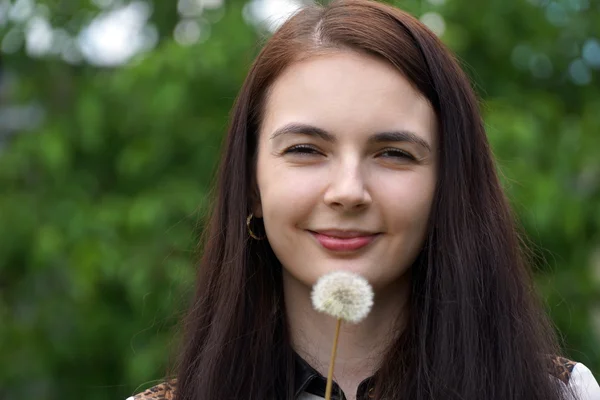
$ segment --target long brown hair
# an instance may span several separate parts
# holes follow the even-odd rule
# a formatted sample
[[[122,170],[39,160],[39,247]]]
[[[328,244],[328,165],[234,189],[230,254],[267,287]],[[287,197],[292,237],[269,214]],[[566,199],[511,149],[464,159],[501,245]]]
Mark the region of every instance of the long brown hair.
[[[282,292],[282,268],[267,241],[255,241],[248,236],[245,223],[256,191],[254,173],[259,128],[267,91],[281,72],[292,63],[319,52],[343,50],[372,54],[396,67],[429,100],[438,118],[440,148],[438,178],[426,241],[412,269],[411,313],[405,330],[389,349],[376,376],[376,398],[423,400],[427,399],[546,400],[561,399],[559,388],[548,374],[547,356],[558,352],[553,330],[535,296],[532,281],[513,222],[513,218],[497,176],[475,96],[471,84],[452,55],[432,32],[412,16],[391,6],[365,0],[349,0],[304,8],[286,22],[265,45],[252,67],[234,105],[219,172],[214,204],[203,242],[203,254],[198,270],[196,294],[185,322],[185,336],[178,371],[178,400],[252,399],[293,399],[293,353],[288,334]]]

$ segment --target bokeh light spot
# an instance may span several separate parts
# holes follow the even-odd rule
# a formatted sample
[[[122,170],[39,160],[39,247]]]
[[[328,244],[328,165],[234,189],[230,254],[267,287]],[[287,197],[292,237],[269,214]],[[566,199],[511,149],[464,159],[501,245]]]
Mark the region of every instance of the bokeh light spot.
[[[439,13],[435,12],[429,12],[422,15],[420,19],[422,22],[438,36],[442,36],[446,29],[446,24],[444,19]]]
[[[222,7],[223,5],[224,0],[202,0],[202,1],[204,8],[211,9],[216,9]]]
[[[10,20],[17,22],[24,22],[28,20],[33,15],[34,11],[34,4],[33,0],[17,0],[10,8],[8,14]]]
[[[529,68],[530,62],[533,52],[530,46],[523,44],[519,44],[513,48],[511,55],[511,60],[514,66],[521,70],[525,70]]]
[[[4,53],[11,54],[9,53],[14,53],[20,50],[24,42],[24,38],[22,30],[18,27],[13,27],[4,37],[0,45],[0,50]]]
[[[150,5],[144,1],[135,1],[123,7],[107,12],[102,13],[83,29],[78,38],[78,43],[85,58],[90,63],[101,66],[111,66],[120,65],[128,61],[137,54],[154,47],[157,38],[151,34],[152,30],[148,28],[148,19],[151,13]]]
[[[575,59],[569,66],[569,74],[571,79],[575,84],[580,85],[586,85],[590,83],[592,79],[591,73],[589,69],[582,59]]]
[[[52,47],[53,39],[53,32],[50,23],[44,17],[34,17],[28,21],[26,29],[26,50],[28,55],[35,57],[43,56],[49,53]]]
[[[530,58],[529,67],[532,74],[535,78],[541,79],[545,79],[551,77],[553,70],[553,66],[551,60],[544,54],[537,54]]]
[[[555,2],[551,2],[546,9],[546,17],[550,23],[556,26],[564,26],[568,24],[570,18],[565,8],[562,4]]]
[[[594,38],[586,40],[583,46],[582,51],[582,56],[585,62],[590,66],[594,68],[600,68],[600,42]]]
[[[193,19],[184,19],[178,23],[174,31],[174,39],[181,45],[188,46],[196,43],[205,41],[210,35],[210,25],[206,23],[202,23]]]
[[[178,0],[177,6],[179,14],[185,17],[195,17],[201,15],[204,7],[203,0]]]
[[[298,0],[253,0],[246,4],[243,10],[243,15],[246,21],[256,25],[262,25],[272,32],[278,29],[286,20],[303,6],[302,2]]]

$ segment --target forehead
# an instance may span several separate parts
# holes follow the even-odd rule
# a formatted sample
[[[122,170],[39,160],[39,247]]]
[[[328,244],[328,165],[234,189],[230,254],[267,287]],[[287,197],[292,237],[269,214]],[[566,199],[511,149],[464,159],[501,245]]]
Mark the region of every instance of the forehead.
[[[270,131],[290,122],[301,122],[313,124],[337,134],[379,131],[393,129],[405,129],[415,132],[431,143],[435,143],[436,121],[435,113],[428,102],[394,66],[373,56],[347,51],[341,51],[312,57],[292,64],[279,76],[270,88],[265,107],[261,131]]]

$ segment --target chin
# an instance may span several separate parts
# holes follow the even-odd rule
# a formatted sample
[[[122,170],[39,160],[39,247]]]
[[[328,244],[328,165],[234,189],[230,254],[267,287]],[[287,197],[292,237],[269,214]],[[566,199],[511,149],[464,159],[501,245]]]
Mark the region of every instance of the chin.
[[[295,278],[310,286],[314,285],[319,278],[329,273],[337,271],[345,271],[357,274],[363,277],[373,285],[373,281],[378,281],[377,276],[373,276],[372,272],[363,266],[357,265],[352,265],[352,263],[346,261],[337,265],[333,265],[318,269],[309,273],[299,274],[293,274]]]

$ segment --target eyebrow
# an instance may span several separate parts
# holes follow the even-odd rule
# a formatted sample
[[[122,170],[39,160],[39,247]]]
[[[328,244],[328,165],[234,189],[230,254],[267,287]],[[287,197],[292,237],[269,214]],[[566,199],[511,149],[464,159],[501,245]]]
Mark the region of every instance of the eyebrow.
[[[328,142],[335,142],[336,140],[335,136],[323,129],[311,125],[299,123],[290,123],[278,129],[271,135],[271,140],[283,135],[292,134],[316,137]],[[403,130],[396,131],[391,131],[379,132],[372,135],[368,140],[369,143],[400,142],[407,142],[416,144],[431,152],[431,146],[427,141],[411,131]]]

